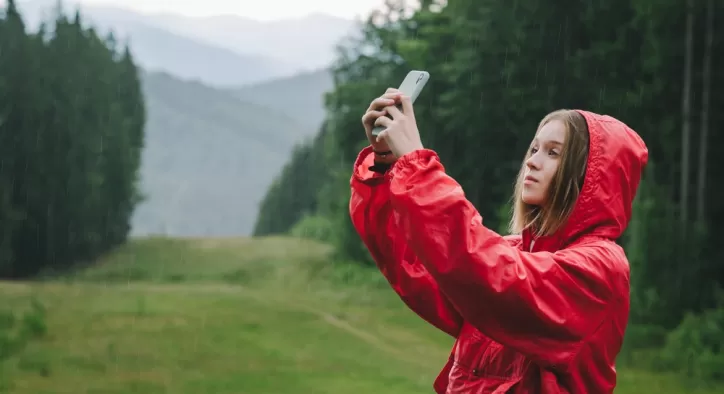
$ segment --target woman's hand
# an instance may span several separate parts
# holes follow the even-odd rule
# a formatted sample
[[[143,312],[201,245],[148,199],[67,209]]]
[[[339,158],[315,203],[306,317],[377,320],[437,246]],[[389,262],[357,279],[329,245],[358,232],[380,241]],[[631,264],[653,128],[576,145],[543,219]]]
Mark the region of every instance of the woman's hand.
[[[382,126],[387,128],[379,134],[376,139],[377,144],[385,142],[396,158],[402,157],[406,154],[423,148],[417,125],[411,100],[408,96],[401,95],[400,99],[402,106],[402,111],[394,106],[385,107],[385,111],[393,117],[391,119],[385,116],[377,117],[374,122],[374,126]],[[367,137],[371,137],[370,132]]]
[[[397,159],[392,153],[384,154],[390,151],[388,144],[383,140],[378,140],[377,137],[372,135],[372,131],[378,118],[385,117],[388,113],[388,107],[394,107],[400,103],[401,94],[398,89],[390,88],[383,95],[373,100],[362,118],[362,122],[368,139],[375,152],[377,152],[375,160],[381,163],[391,163]]]

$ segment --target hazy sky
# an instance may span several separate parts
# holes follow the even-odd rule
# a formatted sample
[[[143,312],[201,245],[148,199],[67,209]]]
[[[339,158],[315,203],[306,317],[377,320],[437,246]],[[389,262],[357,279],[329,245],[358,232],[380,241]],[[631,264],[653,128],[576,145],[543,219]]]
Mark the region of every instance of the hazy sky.
[[[307,14],[320,12],[352,19],[361,14],[365,16],[373,9],[383,5],[385,0],[80,0],[81,3],[94,4],[106,4],[146,12],[169,12],[193,16],[203,16],[223,14],[235,14],[261,20],[270,20],[303,16]]]

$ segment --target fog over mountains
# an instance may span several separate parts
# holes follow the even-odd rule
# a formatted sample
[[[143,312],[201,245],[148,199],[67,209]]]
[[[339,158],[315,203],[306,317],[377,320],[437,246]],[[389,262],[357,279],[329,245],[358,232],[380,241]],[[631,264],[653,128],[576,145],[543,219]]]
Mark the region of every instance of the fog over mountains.
[[[201,18],[170,14],[143,14],[120,8],[80,5],[73,1],[63,1],[63,9],[71,18],[78,6],[82,19],[105,37],[110,30],[120,45],[128,42],[139,66],[143,69],[142,79],[148,110],[145,146],[141,171],[141,187],[146,199],[137,209],[133,219],[132,235],[162,234],[180,236],[207,236],[250,235],[259,203],[271,181],[287,160],[293,145],[316,133],[324,115],[323,94],[332,88],[332,79],[327,69],[335,57],[335,45],[349,34],[356,33],[356,21],[319,14],[292,20],[262,22],[231,15]],[[29,30],[36,30],[41,21],[53,20],[57,0],[19,0],[18,4]]]

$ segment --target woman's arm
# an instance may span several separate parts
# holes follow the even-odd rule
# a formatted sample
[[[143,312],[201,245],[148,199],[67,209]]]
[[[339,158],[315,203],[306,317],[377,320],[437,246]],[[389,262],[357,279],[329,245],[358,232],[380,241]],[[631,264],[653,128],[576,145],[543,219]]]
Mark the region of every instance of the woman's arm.
[[[369,147],[361,152],[355,163],[351,184],[351,197],[349,206],[352,223],[382,273],[395,291],[407,306],[425,320],[453,337],[457,337],[462,324],[461,316],[440,291],[436,282],[419,261],[412,249],[408,247],[405,236],[396,225],[390,201],[389,179],[385,174],[377,173],[369,169],[374,163],[374,155]]]
[[[628,267],[623,251],[612,247],[586,246],[567,249],[554,253],[529,253],[512,246],[502,237],[483,225],[481,216],[466,198],[460,185],[446,174],[436,154],[430,150],[418,149],[401,157],[392,169],[389,199],[398,216],[397,228],[403,230],[409,246],[462,317],[483,333],[500,343],[514,348],[542,364],[564,368],[577,353],[584,339],[601,325],[610,310],[608,302],[615,297],[614,280],[625,281],[628,277]]]

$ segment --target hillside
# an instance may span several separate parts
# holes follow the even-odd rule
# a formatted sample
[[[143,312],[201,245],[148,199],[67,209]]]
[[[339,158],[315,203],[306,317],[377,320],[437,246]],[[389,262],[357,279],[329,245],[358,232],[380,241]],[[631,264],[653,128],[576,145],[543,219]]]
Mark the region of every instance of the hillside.
[[[320,126],[325,116],[324,94],[332,90],[334,86],[331,72],[325,69],[297,74],[292,76],[254,84],[233,90],[234,94],[243,100],[257,103],[280,110],[301,122],[302,124],[316,128]]]
[[[259,204],[268,186],[286,161],[294,143],[314,131],[303,128],[297,120],[286,116],[280,111],[238,99],[228,92],[208,87],[196,82],[183,81],[167,74],[149,73],[142,78],[148,113],[146,140],[141,169],[142,189],[148,199],[137,208],[133,221],[133,234],[213,235],[250,234]]]
[[[247,393],[382,393],[399,394],[432,392],[431,383],[446,359],[453,340],[425,323],[402,304],[376,271],[366,271],[354,266],[339,267],[329,264],[328,247],[313,242],[279,238],[245,239],[155,239],[134,240],[95,266],[61,278],[33,283],[0,283],[0,314],[12,311],[18,318],[36,299],[46,310],[29,320],[40,334],[0,365],[0,385],[13,394],[112,393]],[[643,372],[619,365],[620,379],[616,394],[673,393],[708,394],[724,390],[673,376]]]

